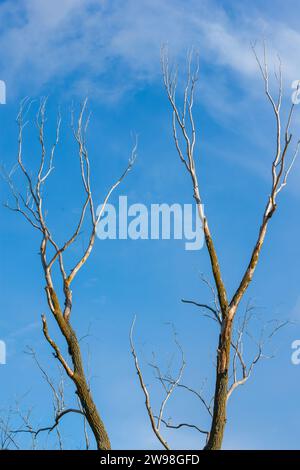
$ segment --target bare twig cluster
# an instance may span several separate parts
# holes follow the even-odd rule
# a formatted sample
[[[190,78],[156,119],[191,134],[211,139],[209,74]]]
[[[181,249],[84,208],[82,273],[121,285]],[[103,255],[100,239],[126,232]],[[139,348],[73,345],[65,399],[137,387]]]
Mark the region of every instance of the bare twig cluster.
[[[29,408],[24,413],[20,401],[17,401],[14,408],[10,408],[5,417],[1,416],[0,421],[1,449],[21,448],[18,437],[22,435],[29,435],[31,438],[31,448],[35,450],[39,449],[39,444],[38,439],[39,435],[45,433],[49,436],[54,430],[56,433],[57,440],[60,451],[64,448],[63,440],[60,429],[60,423],[63,417],[70,414],[80,414],[83,418],[83,430],[86,449],[89,449],[89,438],[86,427],[86,419],[79,400],[78,401],[78,408],[70,407],[66,407],[65,392],[65,383],[63,369],[59,366],[59,379],[57,385],[46,370],[41,364],[35,352],[32,348],[28,348],[28,353],[33,359],[43,378],[49,387],[52,393],[53,413],[53,423],[47,426],[36,427],[32,424],[33,418],[33,408]],[[14,424],[18,420],[20,423],[18,427]]]

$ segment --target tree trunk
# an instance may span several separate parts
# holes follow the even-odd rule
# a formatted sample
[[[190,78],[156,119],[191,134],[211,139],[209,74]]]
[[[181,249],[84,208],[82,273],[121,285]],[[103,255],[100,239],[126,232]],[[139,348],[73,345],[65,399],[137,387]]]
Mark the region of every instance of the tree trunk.
[[[110,450],[111,446],[110,441],[103,422],[99,414],[95,404],[93,400],[87,383],[84,376],[82,377],[76,377],[75,375],[74,380],[77,390],[77,394],[79,398],[87,420],[90,426],[95,438],[98,450]]]
[[[90,426],[95,438],[98,450],[107,450],[111,449],[110,441],[103,422],[100,416],[91,394],[90,389],[85,376],[79,343],[76,335],[70,323],[64,320],[63,319],[62,331],[67,341],[74,368],[73,381],[76,387],[77,394],[79,398],[87,420]]]
[[[232,322],[226,318],[223,321],[222,330],[219,337],[219,342],[217,360],[217,369],[214,402],[213,417],[209,438],[204,450],[219,450],[221,449],[226,421],[227,394],[228,392],[228,377],[230,362],[231,335],[232,333]]]
[[[54,315],[58,325],[65,339],[68,346],[68,351],[73,363],[73,371],[69,371],[69,375],[76,387],[76,392],[79,398],[86,418],[89,424],[95,438],[98,450],[110,450],[111,446],[110,441],[103,422],[93,400],[85,374],[79,342],[75,332],[71,325],[70,321],[65,319],[61,312],[56,293],[52,288],[48,289],[50,292],[51,298],[54,305]]]

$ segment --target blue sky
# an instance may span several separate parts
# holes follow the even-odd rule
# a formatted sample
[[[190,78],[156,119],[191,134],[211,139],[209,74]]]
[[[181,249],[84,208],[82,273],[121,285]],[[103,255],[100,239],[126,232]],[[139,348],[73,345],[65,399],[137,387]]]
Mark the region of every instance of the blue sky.
[[[183,171],[172,142],[170,111],[162,84],[159,60],[160,44],[168,43],[171,55],[183,71],[187,47],[194,46],[200,53],[200,79],[195,108],[198,131],[199,178],[203,191],[205,207],[216,242],[225,281],[231,294],[239,281],[254,243],[270,184],[270,166],[274,150],[274,121],[263,93],[263,87],[249,43],[266,37],[271,71],[278,52],[282,59],[287,105],[290,101],[292,81],[300,78],[300,34],[297,28],[297,2],[261,1],[237,3],[232,1],[98,1],[64,0],[24,1],[0,2],[0,78],[7,83],[7,104],[0,108],[1,129],[0,146],[1,161],[8,169],[14,164],[17,147],[17,129],[15,121],[20,98],[48,96],[48,143],[52,142],[58,106],[63,116],[63,140],[57,155],[56,169],[46,194],[49,220],[58,239],[62,241],[75,224],[81,199],[77,161],[69,124],[71,103],[79,104],[87,95],[92,115],[89,131],[89,144],[94,192],[100,203],[110,185],[126,164],[132,147],[132,131],[139,134],[138,161],[112,200],[115,204],[119,195],[127,195],[130,203],[192,203],[191,183]],[[180,303],[182,297],[209,302],[210,294],[200,280],[200,272],[210,276],[207,251],[188,252],[184,248],[184,241],[97,241],[92,257],[78,277],[73,289],[75,303],[73,322],[81,337],[89,331],[91,335],[83,343],[84,354],[90,365],[94,395],[107,426],[114,448],[160,448],[151,432],[130,354],[128,336],[133,314],[137,315],[136,342],[154,406],[158,405],[162,392],[147,364],[153,350],[162,367],[167,364],[175,350],[168,321],[174,323],[187,360],[184,382],[198,389],[206,378],[205,394],[210,398],[214,377],[215,346],[218,338],[215,325],[194,308]],[[260,324],[275,318],[292,319],[295,323],[281,331],[274,339],[268,352],[275,352],[275,358],[260,363],[248,383],[234,393],[229,402],[228,419],[224,448],[297,448],[299,444],[299,405],[298,394],[300,367],[291,364],[291,342],[300,337],[299,314],[299,239],[300,167],[298,162],[279,201],[279,209],[271,223],[257,272],[246,297],[257,307],[258,320],[253,325],[253,334],[259,334]],[[1,207],[1,299],[0,338],[7,342],[7,365],[1,367],[1,408],[5,409],[19,399],[24,409],[33,406],[33,423],[51,422],[52,405],[49,391],[30,357],[23,353],[27,345],[32,346],[51,375],[58,376],[55,363],[41,333],[40,316],[47,308],[38,250],[38,236],[21,218]],[[190,396],[179,391],[166,412],[176,423],[183,419],[207,428],[208,422],[204,409]],[[176,448],[200,448],[202,437],[189,431],[165,432],[170,445]],[[66,446],[74,448],[82,444],[81,424],[77,417],[67,417],[62,426]],[[26,131],[25,156],[30,167],[38,156],[37,139],[33,123]],[[84,232],[72,255],[79,255],[88,235]],[[300,119],[296,109],[294,136],[300,135]],[[8,200],[8,188],[1,183],[1,200]],[[72,387],[68,384],[66,395],[72,404]],[[52,445],[51,437],[48,442],[42,439],[39,445]],[[53,334],[57,333],[54,324],[50,323]]]

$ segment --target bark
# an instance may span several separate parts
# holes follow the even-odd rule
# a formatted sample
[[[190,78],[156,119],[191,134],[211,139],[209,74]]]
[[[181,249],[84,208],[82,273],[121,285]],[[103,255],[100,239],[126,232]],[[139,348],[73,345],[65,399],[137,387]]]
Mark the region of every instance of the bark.
[[[219,337],[219,342],[217,360],[217,366],[216,381],[214,399],[213,417],[211,427],[209,438],[204,449],[207,450],[219,450],[221,449],[224,433],[226,422],[226,415],[229,371],[230,363],[230,353],[232,329],[232,321],[229,319],[225,319],[222,326],[222,330]]]
[[[79,344],[76,334],[69,323],[67,323],[67,335],[66,337],[74,368],[74,372],[73,381],[76,387],[76,392],[79,398],[87,420],[95,437],[98,450],[107,450],[111,449],[110,441],[103,422],[100,416],[91,394],[90,389],[85,376]]]

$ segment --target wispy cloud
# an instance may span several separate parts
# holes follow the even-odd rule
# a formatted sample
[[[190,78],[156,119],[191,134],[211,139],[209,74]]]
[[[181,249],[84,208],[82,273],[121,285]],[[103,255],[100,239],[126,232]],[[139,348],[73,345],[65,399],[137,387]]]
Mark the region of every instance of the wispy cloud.
[[[8,337],[8,340],[19,338],[25,336],[26,336],[33,331],[39,328],[40,328],[40,321],[34,321],[36,322],[32,322],[10,333]]]
[[[281,56],[288,104],[291,92],[291,83],[300,77],[300,34],[292,25],[290,8],[280,7],[281,15],[274,16],[279,8],[256,7],[256,2],[240,5],[230,9],[231,0],[226,1],[226,10],[221,0],[188,0],[184,2],[177,0],[116,0],[112,2],[105,0],[19,0],[13,3],[7,1],[0,3],[0,19],[2,27],[0,34],[0,62],[1,78],[7,81],[8,101],[28,95],[50,94],[54,92],[69,99],[88,96],[94,101],[119,103],[120,99],[148,85],[161,83],[160,63],[160,46],[167,42],[172,57],[181,65],[186,59],[186,50],[192,46],[199,51],[201,66],[199,94],[202,103],[214,120],[228,126],[247,141],[255,142],[260,149],[252,159],[239,159],[239,164],[245,165],[261,176],[267,172],[268,159],[260,158],[260,154],[271,155],[273,146],[261,131],[264,124],[250,118],[246,125],[240,116],[249,116],[249,110],[255,110],[259,121],[261,106],[267,106],[263,96],[263,84],[249,43],[265,38],[268,48],[270,74],[278,62],[277,54]],[[291,184],[291,189],[295,188],[298,195],[298,185]],[[268,126],[274,124],[271,117]],[[299,117],[295,124],[299,125]],[[276,80],[271,81],[277,86]]]
[[[69,80],[74,93],[98,92],[102,98],[116,99],[123,93],[141,83],[156,80],[159,75],[159,50],[161,43],[168,42],[175,56],[180,59],[185,55],[186,48],[193,45],[199,49],[203,61],[230,69],[246,81],[257,75],[257,68],[249,47],[250,41],[265,36],[270,43],[271,57],[277,50],[284,59],[285,73],[289,80],[296,79],[299,70],[300,60],[298,53],[300,45],[300,34],[285,23],[283,14],[281,21],[271,17],[265,17],[247,5],[247,16],[241,7],[235,17],[223,9],[220,2],[188,0],[184,3],[177,0],[142,0],[138,2],[131,0],[109,2],[105,0],[55,0],[41,2],[37,0],[21,0],[14,2],[2,2],[0,6],[0,19],[2,27],[0,38],[1,57],[0,62],[2,73],[15,93],[38,92],[45,88],[50,90],[60,84],[65,86],[65,80]]]

